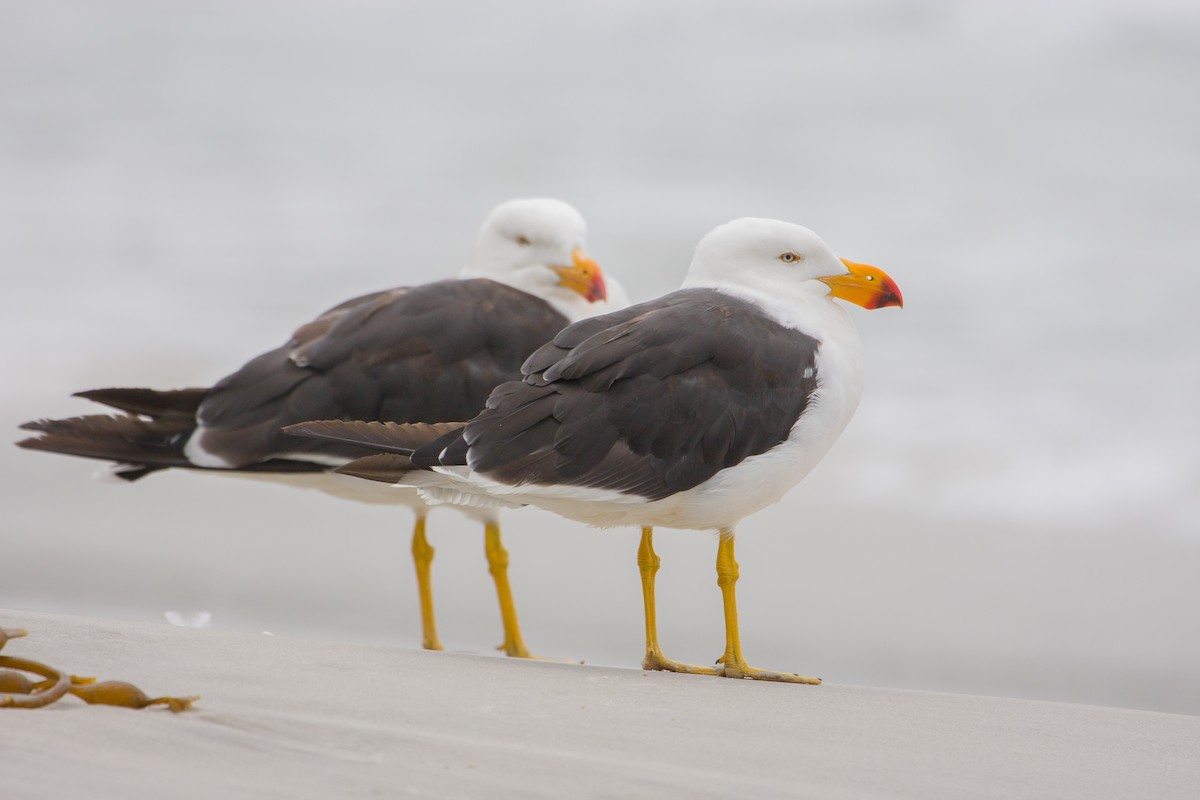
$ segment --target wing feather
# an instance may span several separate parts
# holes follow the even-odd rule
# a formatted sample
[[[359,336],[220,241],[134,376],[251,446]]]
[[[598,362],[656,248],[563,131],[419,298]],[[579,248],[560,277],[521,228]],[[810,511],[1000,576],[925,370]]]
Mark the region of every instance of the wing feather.
[[[784,441],[816,390],[818,340],[776,323],[748,302],[712,290],[692,289],[570,326],[530,356],[523,367],[524,381],[500,385],[489,399],[485,410],[459,433],[448,435],[438,456],[442,465],[465,464],[495,480],[515,484],[566,484],[613,490],[657,499],[697,486],[719,472]]]
[[[486,279],[446,281],[377,293],[346,302],[298,330],[289,342],[256,358],[212,388],[199,409],[203,449],[239,466],[270,458],[319,453],[353,458],[364,453],[337,439],[299,438],[282,433],[284,426],[311,420],[374,420],[435,423],[468,420],[480,411],[494,386],[519,376],[520,365],[532,351],[555,335],[567,321],[541,299]]]

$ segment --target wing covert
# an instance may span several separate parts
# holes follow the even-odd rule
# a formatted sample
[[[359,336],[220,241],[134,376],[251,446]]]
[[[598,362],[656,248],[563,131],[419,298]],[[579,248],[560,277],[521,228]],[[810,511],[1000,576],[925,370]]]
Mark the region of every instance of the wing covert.
[[[518,377],[520,365],[529,353],[560,330],[567,320],[539,298],[486,279],[444,281],[411,288],[376,293],[344,303],[304,326],[284,345],[261,355],[213,386],[199,410],[204,449],[238,465],[290,454],[319,453],[348,457],[364,455],[369,451],[348,444],[285,436],[282,427],[310,420],[332,419],[438,423],[470,419],[482,408],[491,389],[503,381]]]
[[[709,289],[692,289],[568,327],[525,362],[525,382],[504,384],[492,394],[486,410],[465,428],[466,457],[472,469],[508,483],[569,484],[620,491],[657,499],[694,487],[724,469],[767,450],[785,439],[817,389],[817,340],[776,323],[746,301]]]

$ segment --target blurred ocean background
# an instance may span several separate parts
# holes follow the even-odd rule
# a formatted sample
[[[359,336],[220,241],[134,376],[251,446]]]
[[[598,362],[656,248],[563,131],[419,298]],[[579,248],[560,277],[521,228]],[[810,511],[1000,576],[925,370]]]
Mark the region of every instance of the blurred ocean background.
[[[97,411],[69,393],[102,386],[207,386],[335,302],[369,290],[449,276],[463,264],[483,215],[510,196],[553,195],[575,204],[590,221],[590,252],[640,300],[676,287],[698,238],[738,215],[779,217],[813,227],[841,256],[885,267],[905,292],[904,311],[852,312],[864,338],[868,386],[857,416],[825,462],[782,502],[744,521],[739,541],[742,636],[750,663],[851,683],[983,693],[1200,713],[1200,266],[1200,4],[1181,2],[611,2],[401,3],[294,0],[191,2],[3,2],[0,53],[0,422],[15,441],[25,420]],[[208,611],[219,628],[414,647],[420,645],[407,510],[357,505],[290,488],[180,471],[125,486],[92,479],[100,463],[0,448],[0,607],[162,621],[165,610]],[[540,654],[635,667],[643,651],[635,530],[596,531],[529,509],[505,517],[511,572],[527,640]],[[675,658],[710,663],[724,647],[711,534],[660,531],[659,617],[664,649]],[[430,518],[439,631],[448,648],[487,652],[502,638],[479,527],[450,511]]]

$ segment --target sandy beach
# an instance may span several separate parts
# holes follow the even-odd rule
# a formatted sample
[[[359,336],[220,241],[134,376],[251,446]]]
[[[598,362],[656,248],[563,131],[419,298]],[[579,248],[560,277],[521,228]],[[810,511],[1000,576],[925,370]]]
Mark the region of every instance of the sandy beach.
[[[1056,703],[830,684],[808,687],[377,647],[2,610],[0,622],[29,629],[30,637],[10,643],[5,650],[77,672],[135,682],[149,693],[201,694],[195,710],[183,713],[86,706],[70,696],[41,711],[3,711],[0,736],[6,797],[27,799],[72,797],[115,798],[308,797],[713,797],[884,798],[1192,798],[1200,779],[1200,718]]]

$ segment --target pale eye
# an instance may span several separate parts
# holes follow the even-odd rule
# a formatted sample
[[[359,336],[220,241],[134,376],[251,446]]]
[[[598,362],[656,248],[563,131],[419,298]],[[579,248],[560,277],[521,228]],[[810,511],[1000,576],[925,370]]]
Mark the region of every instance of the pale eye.
[[[521,246],[524,247],[530,246],[531,244],[530,240],[526,237],[522,235],[516,236],[516,243]]]
[[[779,256],[779,259],[785,263],[794,263],[800,261],[800,256],[793,252],[785,252]]]

